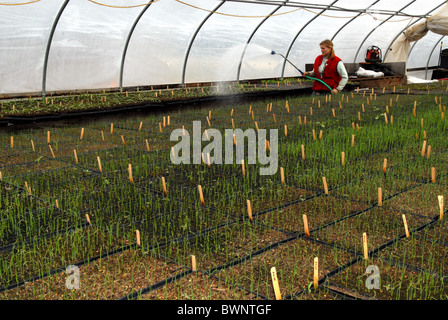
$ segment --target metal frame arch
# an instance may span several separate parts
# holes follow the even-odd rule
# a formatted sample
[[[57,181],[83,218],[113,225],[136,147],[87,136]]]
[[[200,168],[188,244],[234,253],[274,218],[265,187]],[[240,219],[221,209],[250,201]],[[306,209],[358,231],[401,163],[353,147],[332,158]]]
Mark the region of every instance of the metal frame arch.
[[[386,59],[389,53],[392,46],[398,38],[406,29],[420,21],[420,20],[424,18],[419,18],[401,30],[394,38],[389,45],[385,53],[384,61],[386,61]],[[425,16],[429,15],[430,14],[434,11],[438,9],[446,3],[446,1],[443,1],[442,3],[437,6],[426,13]]]
[[[239,84],[242,64],[247,48],[250,42],[254,36],[255,34],[264,23],[265,22],[276,12],[281,8],[283,7],[285,3],[289,1],[290,0],[286,0],[280,5],[275,9],[258,24],[253,31],[249,37],[246,43],[241,56],[238,67],[237,72],[237,81]]]
[[[46,84],[47,76],[48,62],[51,45],[54,35],[55,30],[62,15],[70,0],[65,0],[58,12],[53,22],[49,37],[48,39],[46,48],[45,53],[43,66],[42,85],[42,97],[46,97]]]
[[[336,0],[331,3],[332,4],[327,5],[327,8],[322,10],[307,22],[299,31],[293,39],[286,53],[286,57],[287,59],[293,46],[298,37],[311,23],[312,22],[317,19],[320,15],[326,11],[337,2],[340,0]],[[285,71],[286,65],[286,58],[285,61],[283,63],[281,77],[283,80]]]
[[[427,61],[425,69],[425,80],[427,80],[428,74],[428,72],[430,60],[434,52],[434,51],[439,45],[445,36],[441,36],[434,46],[429,55]]]
[[[396,15],[389,15],[391,16],[384,20],[370,31],[363,40],[360,44],[354,57],[353,63],[356,63],[357,58],[361,49],[361,48],[373,32],[383,25],[388,21],[394,17]],[[405,6],[399,9],[399,10],[395,12],[398,13],[405,9],[417,1],[415,0],[411,0],[413,1],[408,2]]]
[[[185,56],[184,61],[182,72],[182,80],[181,84],[184,88],[185,84],[185,80],[186,70],[188,60],[192,46],[200,30],[209,18],[228,0],[222,0],[203,20],[198,26],[192,37],[188,46],[187,49]]]
[[[129,44],[133,34],[137,25],[140,21],[142,17],[153,2],[150,2],[145,6],[135,20],[129,31],[123,50],[121,62],[120,66],[119,83],[119,89],[123,88],[123,87],[124,65],[128,49]]]
[[[331,41],[335,41],[334,40],[339,33],[347,26],[359,17],[365,13],[360,12],[358,15],[352,18],[348,21],[341,27],[337,30],[333,36],[332,35]],[[371,8],[371,7],[381,1],[382,0],[376,0],[370,5],[365,9],[367,10]]]

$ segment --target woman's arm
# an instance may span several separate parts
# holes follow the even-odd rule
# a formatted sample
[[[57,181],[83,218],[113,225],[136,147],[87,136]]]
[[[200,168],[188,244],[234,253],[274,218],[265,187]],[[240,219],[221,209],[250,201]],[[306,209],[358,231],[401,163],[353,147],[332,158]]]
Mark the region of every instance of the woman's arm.
[[[342,61],[340,61],[337,66],[337,70],[340,76],[341,76],[341,80],[337,88],[337,89],[339,92],[343,90],[347,83],[349,79],[348,76],[348,74],[344,65]]]

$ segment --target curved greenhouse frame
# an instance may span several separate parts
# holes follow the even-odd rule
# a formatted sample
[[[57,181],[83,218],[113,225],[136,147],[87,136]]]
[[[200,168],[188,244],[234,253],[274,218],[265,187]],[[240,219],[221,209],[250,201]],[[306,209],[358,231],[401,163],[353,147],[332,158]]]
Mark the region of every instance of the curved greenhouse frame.
[[[443,20],[446,8],[445,1],[435,0],[322,0],[317,3],[309,1],[245,0],[98,0],[50,0],[20,1],[10,0],[0,4],[0,64],[0,94],[7,95],[35,93],[45,95],[49,92],[159,85],[185,85],[191,83],[234,81],[298,76],[297,71],[282,58],[270,54],[272,50],[283,54],[301,69],[319,54],[319,41],[329,38],[334,41],[337,54],[344,62],[355,63],[364,60],[363,54],[369,46],[375,45],[381,48],[386,61],[405,61],[408,73],[428,79],[430,70],[438,65],[438,49],[443,50],[444,30]],[[414,41],[405,58],[395,58],[393,46],[411,26],[434,21],[434,15],[441,15],[436,29],[431,27],[424,38]]]

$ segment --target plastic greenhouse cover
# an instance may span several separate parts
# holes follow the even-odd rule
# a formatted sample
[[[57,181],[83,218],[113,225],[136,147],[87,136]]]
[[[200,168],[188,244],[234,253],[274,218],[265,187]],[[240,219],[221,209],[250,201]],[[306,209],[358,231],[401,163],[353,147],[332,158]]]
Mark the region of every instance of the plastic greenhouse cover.
[[[424,37],[412,42],[404,51],[408,69],[424,71],[428,77],[428,68],[438,64],[439,50],[443,49],[445,19],[428,18],[447,8],[444,0],[331,0],[303,1],[253,0],[18,0],[0,0],[0,94],[35,93],[51,91],[76,90],[138,86],[245,80],[295,76],[299,75],[296,69],[286,63],[281,57],[269,54],[273,50],[284,55],[302,70],[320,54],[319,43],[325,39],[333,40],[337,55],[348,63],[364,62],[365,50],[372,45],[380,46],[387,62],[397,58],[388,50],[398,42],[403,32],[422,25],[431,26]]]

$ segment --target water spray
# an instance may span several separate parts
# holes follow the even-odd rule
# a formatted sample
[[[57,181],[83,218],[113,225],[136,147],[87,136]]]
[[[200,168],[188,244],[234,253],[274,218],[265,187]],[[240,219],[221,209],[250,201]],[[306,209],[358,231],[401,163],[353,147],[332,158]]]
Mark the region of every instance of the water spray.
[[[320,82],[321,83],[327,87],[330,91],[330,93],[333,89],[326,84],[325,82],[320,79],[315,78],[307,76],[305,76],[303,71],[302,71],[290,61],[283,55],[279,53],[274,52],[276,51],[271,51],[271,54],[274,55],[279,55],[285,59],[288,62],[296,69],[300,72],[301,75],[308,79]]]

